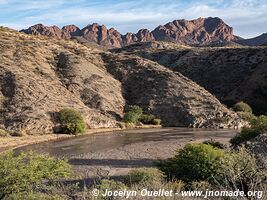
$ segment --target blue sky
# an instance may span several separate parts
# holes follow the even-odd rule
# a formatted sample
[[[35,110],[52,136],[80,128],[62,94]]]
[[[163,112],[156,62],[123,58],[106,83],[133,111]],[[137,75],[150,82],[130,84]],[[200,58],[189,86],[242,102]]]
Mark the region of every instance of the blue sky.
[[[81,27],[94,22],[118,29],[121,33],[134,32],[142,28],[146,28],[153,30],[157,25],[164,24],[175,19],[192,19],[200,17],[216,16],[221,18],[227,23],[234,28],[234,33],[245,38],[256,36],[267,31],[267,0],[0,0],[0,25],[16,29],[22,29],[38,23],[42,23],[46,25],[56,25],[60,27],[64,25],[75,24]]]

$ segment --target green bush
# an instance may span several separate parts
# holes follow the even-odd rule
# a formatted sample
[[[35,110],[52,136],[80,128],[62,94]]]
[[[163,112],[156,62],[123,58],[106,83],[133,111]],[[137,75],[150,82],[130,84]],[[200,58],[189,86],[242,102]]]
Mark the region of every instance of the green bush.
[[[125,114],[123,118],[123,121],[126,123],[137,123],[139,121],[140,115],[134,112],[129,112],[125,113]]]
[[[183,148],[178,150],[178,152],[176,156],[160,163],[159,166],[160,169],[165,172],[165,174],[169,176],[169,178],[175,178],[181,180],[185,182],[200,181],[212,181],[218,176],[219,170],[220,162],[224,155],[224,151],[205,144],[188,144]]]
[[[141,107],[137,106],[129,106],[126,110],[126,112],[123,118],[123,121],[127,123],[137,123],[141,117],[143,113],[143,111]]]
[[[156,117],[155,116],[150,114],[151,115],[146,114],[142,114],[140,118],[140,122],[142,122],[144,124],[152,124],[152,122]]]
[[[244,101],[241,101],[233,105],[233,110],[236,112],[243,112],[252,113],[252,109],[248,104],[243,102]]]
[[[39,188],[43,185],[45,181],[51,183],[61,178],[65,178],[69,177],[71,173],[71,169],[69,164],[64,160],[56,159],[47,155],[40,155],[36,153],[32,152],[23,153],[16,155],[11,151],[9,152],[0,153],[0,199],[4,199],[9,197],[11,195],[18,194],[26,192],[31,192],[35,188]]]
[[[161,123],[161,119],[156,118],[152,120],[152,124],[156,125],[160,125]]]
[[[162,172],[156,168],[140,168],[138,169],[134,169],[130,171],[126,177],[126,182],[130,185],[140,184],[142,183],[151,184],[162,182],[164,178],[165,177],[163,172]]]
[[[243,120],[250,121],[256,118],[256,117],[253,113],[245,112],[238,112],[239,115]]]
[[[263,115],[262,115],[258,117],[253,119],[250,121],[251,127],[257,129],[262,132],[263,132],[267,131],[267,116]]]
[[[131,105],[126,108],[126,112],[133,112],[137,114],[141,117],[141,116],[143,113],[143,109],[140,107],[136,105]]]
[[[239,133],[230,140],[230,143],[234,145],[238,145],[249,140],[250,140],[267,131],[267,116],[261,115],[261,116],[253,118],[250,122],[251,127],[249,129],[248,127],[242,128],[241,132]]]
[[[252,128],[248,128],[246,127],[242,129],[240,133],[239,133],[230,140],[230,143],[233,145],[238,145],[244,142],[254,138],[261,134],[262,132],[258,129]]]
[[[67,109],[62,109],[59,113],[59,117],[63,133],[76,135],[84,132],[85,130],[85,124],[82,117],[80,113],[72,109],[65,108]]]

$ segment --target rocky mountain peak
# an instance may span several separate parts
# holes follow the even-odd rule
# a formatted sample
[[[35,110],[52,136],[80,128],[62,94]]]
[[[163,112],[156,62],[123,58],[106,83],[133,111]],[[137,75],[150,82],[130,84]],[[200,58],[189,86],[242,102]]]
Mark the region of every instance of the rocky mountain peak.
[[[217,17],[210,17],[208,18],[200,18],[192,20],[180,19],[182,20],[175,20],[164,25],[160,25],[151,32],[146,28],[139,30],[136,34],[132,33],[122,34],[114,28],[107,29],[106,25],[100,25],[97,23],[90,24],[80,30],[77,26],[71,25],[65,26],[61,29],[56,26],[51,27],[38,24],[27,29],[20,31],[28,34],[39,35],[44,35],[64,39],[68,39],[74,36],[81,36],[90,42],[94,42],[109,48],[118,48],[138,42],[161,41],[171,41],[175,43],[187,45],[207,45],[207,44],[219,41],[235,41],[240,38],[233,34],[233,29],[229,26],[221,19]]]

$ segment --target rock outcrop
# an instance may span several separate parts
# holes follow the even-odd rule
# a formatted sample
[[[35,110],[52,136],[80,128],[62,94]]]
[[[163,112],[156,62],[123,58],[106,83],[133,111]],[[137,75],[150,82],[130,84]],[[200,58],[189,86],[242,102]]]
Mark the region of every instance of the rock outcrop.
[[[17,130],[32,134],[41,134],[55,132],[58,126],[57,113],[61,108],[71,107],[81,112],[89,128],[106,127],[114,127],[121,119],[126,104],[134,104],[142,106],[144,110],[162,118],[164,125],[175,126],[206,127],[214,128],[225,127],[235,128],[243,124],[236,114],[229,110],[207,91],[179,73],[174,72],[155,62],[132,55],[116,54],[87,45],[78,44],[74,41],[53,39],[44,37],[38,37],[24,34],[4,28],[0,28],[0,92],[1,107],[0,120],[2,126],[9,130]],[[101,28],[102,33],[103,37],[106,31]],[[70,28],[72,32],[76,32],[74,27]]]
[[[113,28],[107,29],[104,25],[100,25],[96,23],[87,26],[80,30],[79,28],[74,25],[65,26],[61,29],[55,26],[49,27],[39,24],[20,31],[28,34],[39,35],[44,35],[64,39],[68,39],[74,36],[80,36],[91,42],[94,42],[109,48],[118,48],[138,42],[163,41],[171,41],[179,44],[190,45],[207,45],[213,42],[226,41],[235,41],[240,39],[240,37],[234,36],[232,27],[231,27],[224,23],[224,21],[216,17],[214,18],[211,17],[207,18],[200,18],[193,20],[175,20],[162,26],[159,26],[151,32],[147,29],[141,29],[136,34],[130,33],[123,35]]]

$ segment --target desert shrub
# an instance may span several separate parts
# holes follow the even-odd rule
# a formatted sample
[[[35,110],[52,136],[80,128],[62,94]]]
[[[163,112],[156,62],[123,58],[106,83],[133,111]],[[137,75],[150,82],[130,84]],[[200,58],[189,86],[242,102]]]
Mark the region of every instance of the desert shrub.
[[[0,128],[0,137],[5,137],[9,135],[10,134],[6,131]]]
[[[165,176],[163,172],[156,168],[138,168],[140,169],[135,169],[131,170],[125,178],[127,184],[131,185],[144,183],[152,185],[156,183],[162,182]]]
[[[140,117],[140,115],[136,113],[132,112],[129,112],[125,113],[125,114],[123,118],[123,121],[126,123],[137,123]]]
[[[42,193],[30,191],[31,192],[26,192],[16,193],[12,194],[4,199],[5,200],[65,200],[65,198],[58,195],[50,195]]]
[[[75,110],[66,108],[67,109],[62,109],[59,113],[59,117],[63,133],[72,134],[76,135],[79,134],[83,133],[85,130],[85,124],[82,117],[80,113]]]
[[[243,119],[247,121],[250,121],[256,118],[256,117],[253,113],[247,112],[238,112],[239,116]]]
[[[249,140],[250,140],[267,131],[267,116],[261,115],[261,116],[254,118],[250,121],[251,128],[246,127],[242,128],[241,132],[239,133],[230,140],[230,143],[233,145],[238,145]]]
[[[152,120],[152,124],[156,125],[160,125],[161,123],[161,119],[156,118]]]
[[[143,112],[142,108],[138,106],[132,105],[134,106],[129,106],[126,110],[126,112],[123,118],[123,121],[127,123],[137,123],[141,117]]]
[[[16,137],[24,137],[22,136],[27,135],[22,131],[17,130],[15,131],[11,131],[10,134],[11,136]]]
[[[139,114],[140,118],[143,113],[143,109],[140,107],[136,105],[130,105],[126,108],[126,112],[133,112]]]
[[[242,129],[240,133],[239,133],[230,140],[230,143],[233,145],[238,145],[242,143],[252,139],[256,137],[261,134],[261,131],[258,129],[252,128],[248,128],[246,127]]]
[[[243,112],[252,113],[252,109],[248,104],[243,102],[244,101],[241,101],[233,105],[233,110],[236,112]]]
[[[154,115],[148,114],[150,115],[146,114],[142,114],[140,118],[140,122],[142,122],[144,124],[152,124],[152,122],[156,117]]]
[[[102,180],[101,180],[100,184],[98,184],[96,188],[99,190],[99,195],[94,199],[106,199],[110,200],[108,199],[114,199],[111,197],[103,197],[103,193],[104,195],[106,190],[113,191],[118,190],[122,190],[127,188],[122,182],[113,180],[108,180],[104,179]]]
[[[185,182],[200,181],[212,181],[219,173],[218,169],[220,165],[220,162],[224,155],[224,151],[207,144],[188,144],[183,148],[178,150],[177,154],[174,157],[160,163],[159,168],[172,178],[180,179]]]
[[[211,140],[204,141],[203,144],[211,145],[212,146],[219,149],[225,149],[226,147],[227,146],[217,141],[215,141],[211,139]]]
[[[246,194],[249,190],[254,191],[256,190],[261,191],[263,190],[263,184],[266,180],[267,176],[267,171],[263,167],[258,164],[261,162],[258,162],[254,155],[250,153],[247,149],[242,146],[236,151],[227,153],[222,159],[220,169],[222,178],[218,182],[220,186],[223,186],[229,188],[229,187],[233,190],[242,190]]]
[[[9,152],[0,153],[0,199],[7,198],[11,195],[17,194],[21,194],[25,192],[31,192],[35,188],[39,188],[43,185],[45,181],[52,184],[56,180],[69,177],[71,173],[70,166],[65,160],[56,159],[47,155],[40,155],[36,153],[32,152],[23,153],[16,155],[11,151]]]
[[[251,120],[250,123],[252,128],[257,129],[262,132],[263,132],[267,131],[267,116],[263,115],[260,116]]]

